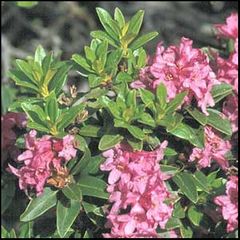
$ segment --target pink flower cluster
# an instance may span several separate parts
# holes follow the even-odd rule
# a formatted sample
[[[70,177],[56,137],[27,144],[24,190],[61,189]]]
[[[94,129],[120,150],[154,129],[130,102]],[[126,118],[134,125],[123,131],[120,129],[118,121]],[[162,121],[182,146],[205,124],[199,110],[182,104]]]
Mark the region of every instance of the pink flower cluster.
[[[107,227],[112,229],[110,234],[104,234],[104,237],[128,238],[143,237],[157,237],[156,227],[160,226],[163,230],[167,222],[172,215],[173,207],[171,203],[167,205],[166,200],[170,198],[170,192],[168,191],[164,182],[170,176],[167,176],[160,171],[159,162],[163,157],[164,148],[165,150],[167,143],[165,140],[157,149],[152,152],[142,151],[133,152],[129,146],[121,144],[118,145],[114,148],[103,153],[103,155],[106,159],[105,163],[101,165],[100,169],[103,171],[110,171],[108,179],[109,186],[108,186],[107,190],[110,194],[109,201],[113,203],[107,218],[108,218]],[[175,236],[173,232],[171,234]]]
[[[9,165],[9,171],[15,175],[19,178],[19,188],[26,191],[30,188],[36,190],[37,195],[40,195],[43,191],[44,186],[47,180],[52,174],[53,170],[60,170],[63,164],[76,156],[76,149],[74,149],[73,144],[74,136],[67,135],[62,139],[54,139],[50,136],[46,135],[41,138],[36,138],[37,133],[35,130],[31,130],[30,133],[25,136],[25,140],[26,150],[22,154],[18,156],[17,161],[20,163],[24,163],[22,167],[18,169],[13,167],[14,166]]]
[[[16,127],[21,128],[25,128],[27,123],[26,115],[23,113],[21,113],[9,112],[2,116],[1,117],[1,139],[2,159],[2,163],[6,160],[8,153],[10,154],[11,158],[15,158],[18,152],[18,150],[14,145],[16,141],[17,138],[16,133],[14,129]]]
[[[223,218],[228,221],[227,228],[227,232],[230,232],[234,230],[238,227],[238,177],[236,176],[231,176],[226,185],[226,195],[223,195],[215,197],[214,202],[216,204],[221,207],[222,211]]]
[[[225,156],[226,153],[231,150],[231,145],[229,141],[226,141],[219,137],[217,133],[213,131],[212,127],[206,126],[204,130],[204,137],[205,147],[202,149],[198,148],[194,148],[191,155],[190,156],[189,161],[197,161],[197,164],[199,169],[201,168],[210,167],[212,159],[213,160],[215,160],[220,166],[223,170],[225,170],[229,167],[229,163]]]
[[[155,57],[149,61],[149,65],[140,71],[139,79],[130,85],[134,88],[140,88],[138,87],[147,88],[153,91],[160,83],[164,83],[168,91],[168,99],[170,100],[174,98],[177,94],[186,90],[188,91],[188,94],[183,101],[188,104],[192,101],[193,97],[197,100],[197,104],[206,115],[208,115],[206,108],[209,106],[214,106],[214,101],[210,92],[213,85],[219,83],[216,79],[215,73],[214,73],[209,64],[209,60],[206,54],[201,51],[200,49],[192,47],[193,41],[183,37],[179,46],[171,46],[166,49],[165,50],[161,43],[159,44],[156,51]]]
[[[238,131],[238,13],[232,13],[227,19],[225,24],[216,24],[215,27],[218,31],[219,37],[223,37],[228,39],[232,39],[234,42],[234,50],[227,59],[222,58],[216,53],[215,59],[216,71],[217,79],[221,82],[225,82],[232,85],[234,90],[234,95],[228,97],[225,102],[223,106],[223,112],[225,115],[231,121],[233,133],[234,132]]]

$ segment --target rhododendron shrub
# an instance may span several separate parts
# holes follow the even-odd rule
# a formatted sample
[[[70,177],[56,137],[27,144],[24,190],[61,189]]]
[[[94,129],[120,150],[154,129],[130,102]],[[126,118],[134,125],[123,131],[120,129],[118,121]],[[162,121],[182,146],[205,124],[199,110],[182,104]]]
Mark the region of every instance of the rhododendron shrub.
[[[233,13],[226,19],[226,23],[217,23],[213,27],[217,33],[214,37],[224,43],[222,51],[205,47],[197,48],[194,42],[186,36],[182,37],[176,45],[165,46],[163,41],[158,44],[155,52],[151,57],[144,49],[144,45],[157,36],[157,31],[139,35],[145,11],[139,10],[131,19],[125,19],[120,9],[116,8],[113,16],[103,9],[97,8],[97,14],[104,29],[91,32],[92,41],[84,50],[84,54],[73,54],[70,60],[61,61],[51,52],[47,53],[42,46],[37,47],[34,56],[26,59],[17,59],[15,66],[7,74],[22,90],[22,98],[15,101],[8,108],[9,112],[2,115],[2,216],[4,220],[2,228],[2,237],[30,237],[91,238],[154,238],[237,237],[238,213],[237,141],[238,137],[238,15]],[[70,70],[79,74],[79,81],[83,79],[87,80],[89,88],[87,92],[82,92],[73,85],[69,87],[69,92],[64,92]],[[15,226],[9,225],[8,219],[16,205],[17,220]],[[43,231],[43,224],[49,225]]]

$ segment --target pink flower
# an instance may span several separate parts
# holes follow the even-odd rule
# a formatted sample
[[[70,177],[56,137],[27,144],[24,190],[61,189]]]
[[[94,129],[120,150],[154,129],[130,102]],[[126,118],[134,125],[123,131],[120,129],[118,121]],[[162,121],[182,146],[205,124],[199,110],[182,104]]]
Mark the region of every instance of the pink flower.
[[[204,130],[205,143],[205,147],[202,149],[198,148],[194,148],[192,153],[190,156],[189,161],[197,161],[198,167],[199,168],[201,168],[210,167],[212,160],[215,160],[219,165],[222,169],[226,170],[229,165],[228,161],[225,157],[225,154],[231,149],[231,145],[229,141],[221,139],[212,129],[212,128],[207,126]]]
[[[226,195],[219,196],[215,197],[214,202],[216,204],[221,207],[222,211],[223,218],[228,221],[227,228],[227,232],[230,232],[235,230],[238,226],[238,177],[236,176],[231,176],[228,181],[226,185]]]
[[[72,136],[66,136],[62,139],[54,139],[50,136],[46,135],[41,138],[36,138],[37,132],[33,129],[30,133],[25,136],[26,151],[19,155],[17,159],[18,162],[23,164],[21,168],[16,168],[10,165],[8,170],[19,178],[19,187],[26,192],[29,188],[36,190],[37,195],[40,195],[43,191],[43,189],[48,179],[56,172],[60,171],[63,165],[72,158],[76,156],[76,151],[73,147],[73,140]]]
[[[238,38],[238,14],[236,13],[232,13],[226,20],[226,24],[215,24],[215,28],[217,29],[219,36],[229,38],[235,39]]]
[[[131,87],[136,88],[143,87],[154,91],[161,82],[166,86],[168,93],[168,99],[171,100],[179,93],[184,91],[188,91],[188,95],[184,98],[184,103],[190,104],[190,103],[194,97],[197,101],[198,105],[207,116],[208,114],[205,107],[214,106],[214,102],[210,92],[211,92],[212,86],[219,83],[216,79],[216,77],[209,64],[209,60],[206,54],[205,54],[199,49],[192,47],[192,40],[182,37],[179,47],[175,46],[171,46],[166,49],[164,49],[161,42],[158,46],[155,56],[151,61],[150,65],[140,71],[139,79],[131,84]]]
[[[225,116],[229,119],[231,123],[233,133],[238,131],[238,97],[235,95],[230,95],[232,96],[228,96],[225,102],[224,102],[222,111]]]
[[[161,173],[159,166],[159,162],[163,157],[167,143],[165,140],[157,149],[151,152],[141,151],[133,152],[129,146],[122,144],[117,145],[116,147],[103,153],[103,156],[106,157],[106,161],[99,167],[104,171],[110,171],[108,182],[110,184],[107,189],[110,194],[109,201],[113,204],[107,217],[108,221],[106,227],[111,228],[111,234],[104,234],[104,237],[124,237],[128,238],[141,237],[158,237],[156,230],[157,227],[165,228],[166,223],[172,215],[173,205],[164,203],[166,199],[170,198],[170,194],[167,189],[164,180],[170,177]],[[122,209],[125,213],[121,213]]]

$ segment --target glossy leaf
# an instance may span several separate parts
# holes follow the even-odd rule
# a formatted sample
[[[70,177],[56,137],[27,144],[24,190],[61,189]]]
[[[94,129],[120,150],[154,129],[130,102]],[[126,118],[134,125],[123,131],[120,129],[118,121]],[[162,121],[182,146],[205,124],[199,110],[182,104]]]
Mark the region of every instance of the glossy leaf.
[[[209,114],[207,122],[209,125],[221,132],[229,136],[233,135],[232,134],[232,130],[230,122],[228,119],[224,119],[219,115],[222,114],[218,111],[214,109],[207,109],[207,111]]]
[[[184,172],[178,174],[173,177],[173,180],[178,186],[184,195],[190,199],[193,203],[196,203],[198,199],[198,195],[197,190],[194,179],[193,178],[191,174]]]
[[[81,202],[82,200],[82,194],[81,189],[79,185],[75,183],[71,183],[73,184],[70,184],[66,186],[62,189],[62,191],[67,198],[71,200],[73,200]]]
[[[215,104],[227,96],[232,93],[232,86],[228,84],[224,83],[220,84],[214,85],[211,91],[211,94],[214,100]]]
[[[69,230],[79,213],[81,208],[80,202],[78,201],[72,200],[69,202],[65,203],[59,200],[57,204],[57,229],[59,234],[61,238],[63,238]]]
[[[187,214],[189,219],[190,219],[190,220],[195,226],[199,226],[204,214],[194,206],[192,205],[188,210]]]
[[[57,201],[56,195],[58,191],[54,191],[50,189],[52,188],[46,187],[44,190],[44,191],[40,196],[35,198],[30,201],[27,207],[23,213],[21,214],[20,219],[21,221],[26,222],[30,221],[35,219],[43,214],[51,208],[55,206]]]
[[[207,116],[196,109],[196,108],[192,110],[193,109],[187,108],[186,107],[187,112],[197,121],[202,125],[205,126],[207,123]]]
[[[158,35],[158,32],[152,32],[145,34],[142,36],[141,36],[135,40],[135,41],[131,43],[130,48],[133,50],[140,48],[142,46],[153,39]]]
[[[123,136],[119,135],[121,134],[116,134],[110,135],[112,134],[105,134],[107,135],[103,135],[101,139],[100,138],[99,147],[98,145],[99,150],[103,151],[114,147],[115,145],[119,143],[123,140]]]

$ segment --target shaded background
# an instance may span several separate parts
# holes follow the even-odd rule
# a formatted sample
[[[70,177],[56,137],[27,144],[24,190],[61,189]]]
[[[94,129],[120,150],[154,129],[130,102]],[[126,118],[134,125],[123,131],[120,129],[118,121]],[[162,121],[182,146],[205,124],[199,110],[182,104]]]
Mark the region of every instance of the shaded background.
[[[90,43],[90,31],[101,28],[95,10],[96,7],[102,7],[109,11],[113,14],[114,8],[119,7],[123,12],[127,19],[140,9],[145,10],[145,16],[142,29],[142,33],[152,31],[157,31],[161,34],[155,39],[146,45],[149,54],[154,52],[157,42],[163,41],[165,45],[174,44],[178,43],[183,35],[194,40],[194,45],[201,47],[209,45],[217,48],[219,44],[213,35],[212,24],[224,22],[226,17],[233,11],[237,11],[238,7],[238,1],[191,1],[187,2],[181,1],[109,1],[70,2],[65,1],[61,2],[55,1],[41,2],[36,6],[30,9],[18,8],[14,2],[3,2],[1,10],[2,14],[1,24],[2,28],[1,42],[2,50],[2,55],[1,59],[2,67],[1,76],[4,83],[9,82],[6,73],[11,65],[12,60],[16,58],[24,58],[29,55],[33,55],[34,50],[39,43],[49,50],[54,50],[57,54],[62,52],[62,59],[70,59],[73,53],[81,53],[83,46]],[[69,76],[70,80],[80,78],[73,72]]]

